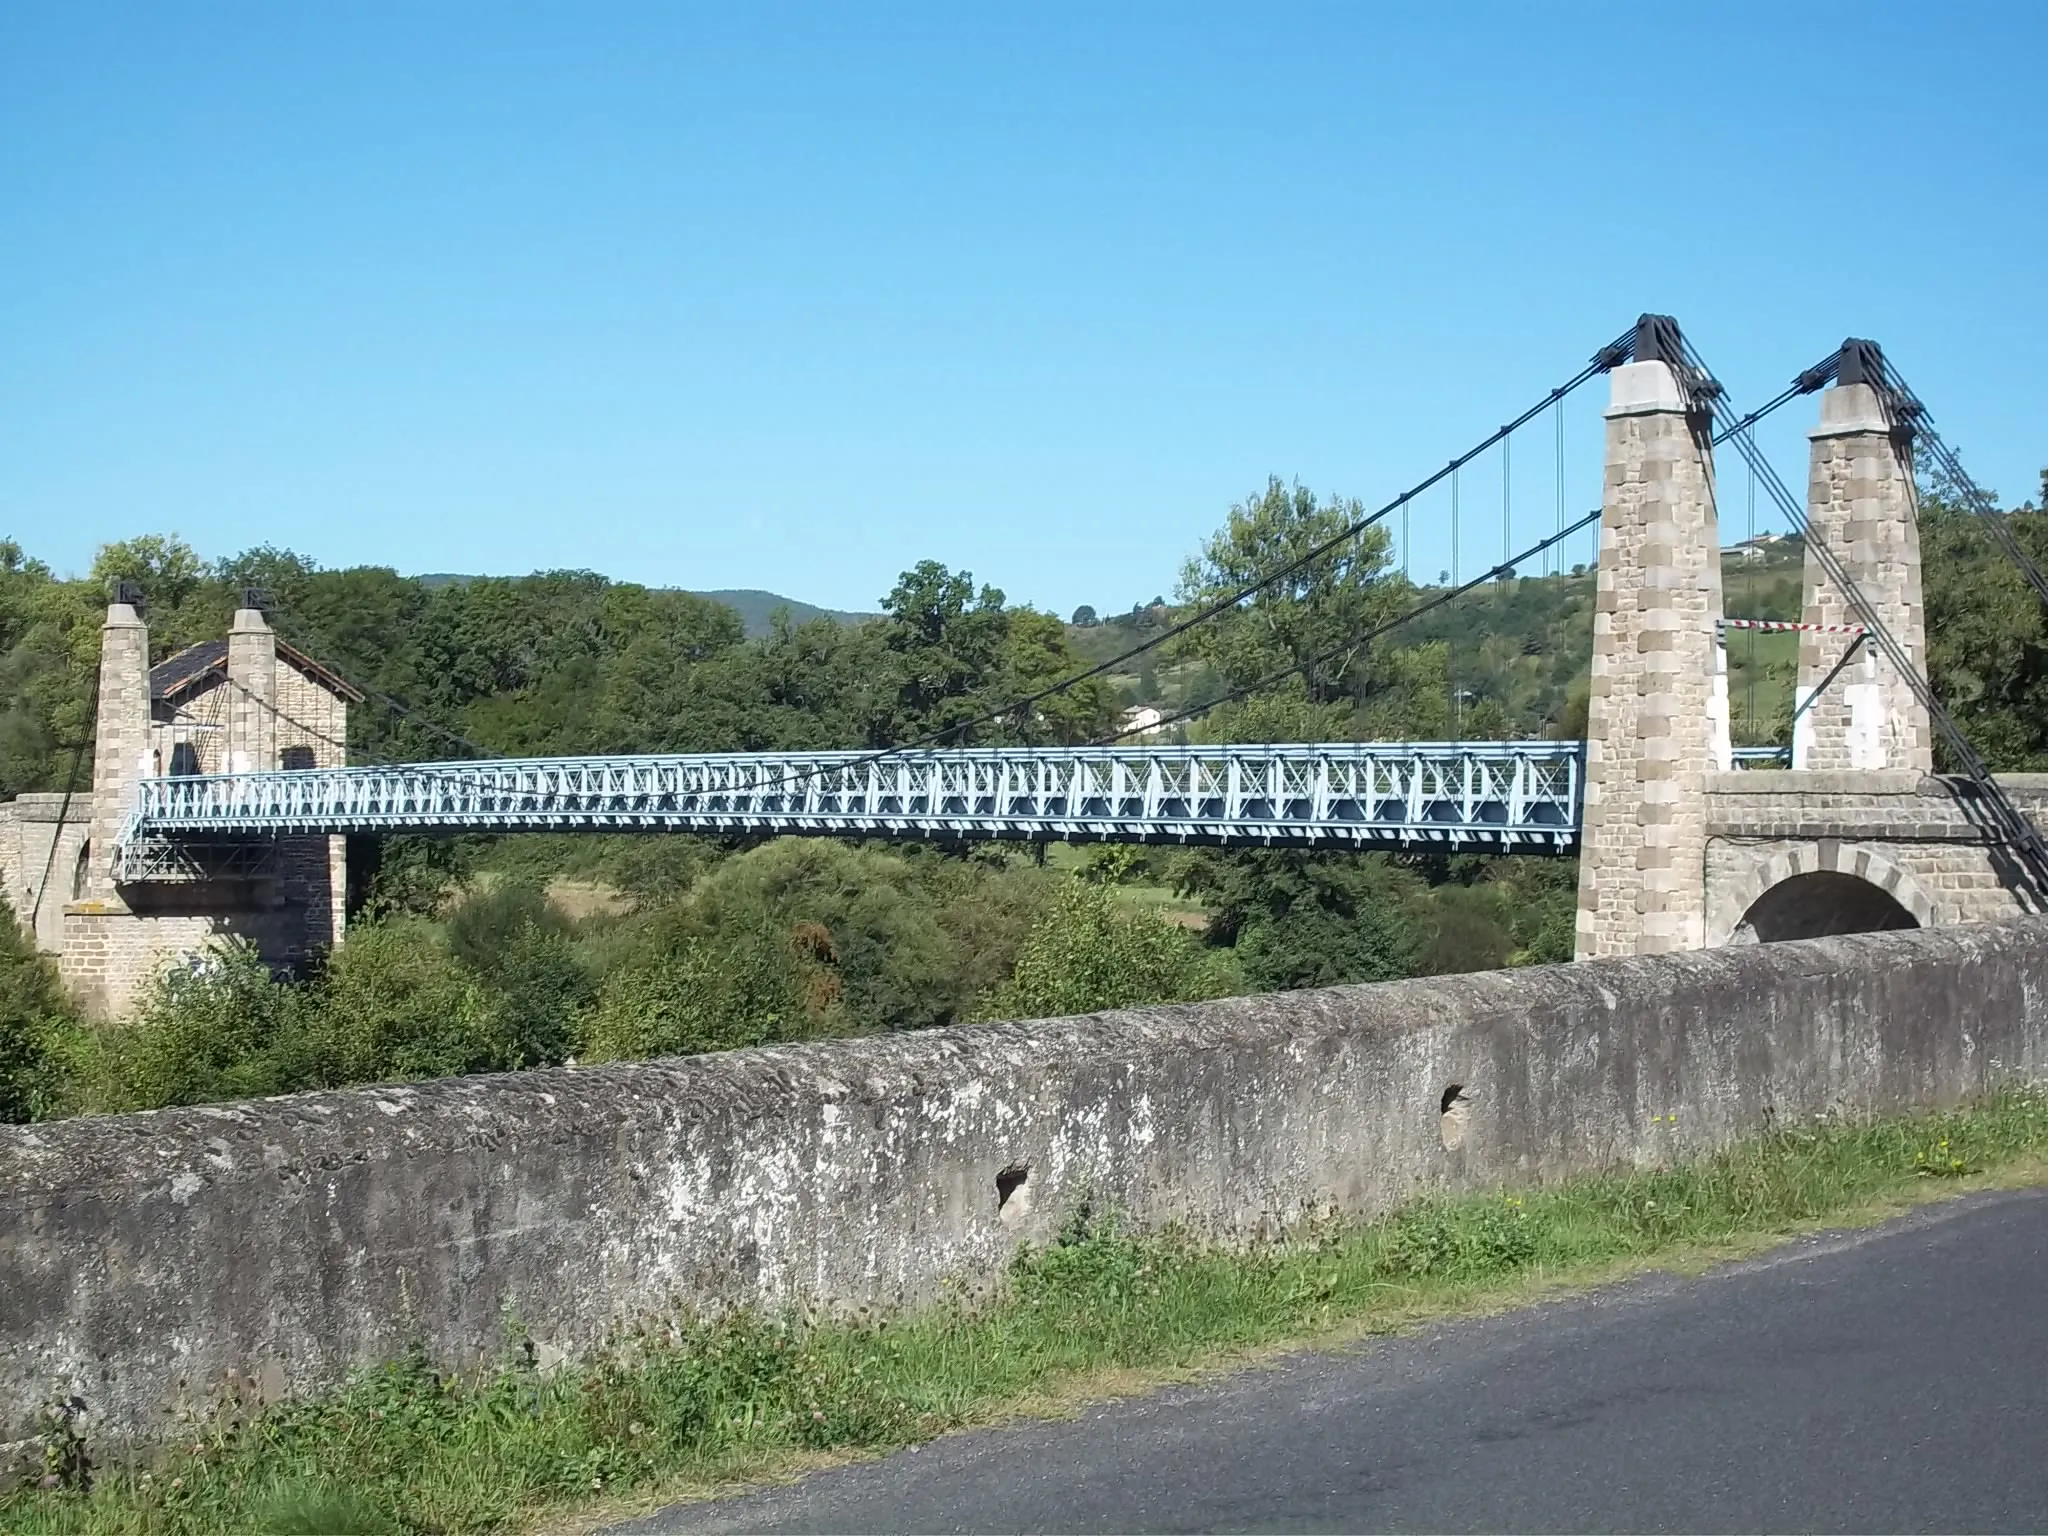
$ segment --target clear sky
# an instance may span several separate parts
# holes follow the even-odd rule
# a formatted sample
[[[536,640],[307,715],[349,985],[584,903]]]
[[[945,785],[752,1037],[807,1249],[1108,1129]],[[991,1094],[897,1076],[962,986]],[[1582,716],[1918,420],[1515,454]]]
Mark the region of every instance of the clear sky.
[[[1561,381],[1644,308],[1673,312],[1740,402],[1760,402],[1849,333],[1879,338],[1983,480],[2017,501],[2048,459],[2048,133],[2039,92],[2048,7],[2027,3],[1137,5],[513,3],[508,0],[113,4],[12,0],[0,9],[0,528],[61,569],[81,570],[105,539],[176,530],[210,556],[275,542],[324,563],[505,574],[573,566],[663,586],[768,588],[823,605],[870,609],[907,564],[935,557],[1041,606],[1121,608],[1171,588],[1179,561],[1270,473],[1378,502]],[[1516,542],[1548,528],[1556,499],[1549,433],[1515,449]],[[1463,566],[1501,551],[1499,467],[1467,476]],[[1597,503],[1598,398],[1567,417],[1568,501]],[[1443,497],[1412,519],[1418,576],[1450,564]],[[1768,440],[1789,482],[1804,487],[1801,401]],[[1740,537],[1745,497],[1734,459],[1723,461],[1723,531]]]

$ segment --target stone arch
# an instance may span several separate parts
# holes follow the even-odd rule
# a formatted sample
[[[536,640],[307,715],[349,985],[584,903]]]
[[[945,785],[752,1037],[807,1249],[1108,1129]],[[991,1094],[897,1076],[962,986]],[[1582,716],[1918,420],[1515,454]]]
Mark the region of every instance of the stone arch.
[[[1866,846],[1828,842],[1789,845],[1756,865],[1717,908],[1721,914],[1710,940],[1711,946],[1760,941],[1751,918],[1774,890],[1790,895],[1795,886],[1820,901],[1833,904],[1848,926],[1821,928],[1826,932],[1850,932],[1933,925],[1939,920],[1934,900],[1910,873],[1884,854]]]

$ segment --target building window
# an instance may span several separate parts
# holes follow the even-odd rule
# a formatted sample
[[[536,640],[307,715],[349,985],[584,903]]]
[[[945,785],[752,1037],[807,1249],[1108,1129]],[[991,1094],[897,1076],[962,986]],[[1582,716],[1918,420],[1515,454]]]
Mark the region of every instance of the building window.
[[[281,766],[287,770],[311,769],[316,766],[314,749],[308,745],[295,745],[284,748],[281,755]]]
[[[174,776],[201,774],[202,769],[196,745],[190,742],[177,742],[173,744],[170,772]]]

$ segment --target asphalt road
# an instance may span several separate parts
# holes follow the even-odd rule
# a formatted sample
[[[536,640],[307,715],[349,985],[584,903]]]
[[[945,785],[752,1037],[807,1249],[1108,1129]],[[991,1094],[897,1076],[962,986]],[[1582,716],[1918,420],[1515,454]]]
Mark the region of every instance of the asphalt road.
[[[1651,1278],[1583,1298],[1242,1373],[1221,1381],[1093,1409],[1070,1421],[1022,1424],[963,1435],[764,1493],[671,1509],[618,1532],[1147,1531],[1885,1531],[2048,1530],[2048,1191],[1967,1198],[1867,1232],[1809,1240],[1696,1279]]]

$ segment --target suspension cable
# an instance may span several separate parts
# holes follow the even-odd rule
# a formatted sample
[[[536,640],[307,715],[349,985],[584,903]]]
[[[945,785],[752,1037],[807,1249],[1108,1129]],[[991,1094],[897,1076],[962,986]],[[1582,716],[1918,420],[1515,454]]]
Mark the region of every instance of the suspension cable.
[[[1293,559],[1224,596],[1217,598],[1150,638],[1116,655],[981,715],[928,732],[905,743],[878,750],[881,754],[915,750],[982,725],[995,723],[1108,672],[1237,607],[1269,587],[1309,567],[1446,479],[1452,481],[1455,508],[1459,471],[1560,400],[1628,358],[1635,344],[1633,328],[1595,354],[1584,368],[1502,426],[1399,495]],[[1457,521],[1454,513],[1453,526],[1455,542]]]
[[[1404,511],[1417,497],[1449,478],[1452,482],[1455,509],[1461,469],[1591,380],[1630,359],[1636,344],[1637,327],[1630,328],[1600,350],[1576,373],[1499,428],[1402,493],[1301,554],[1124,651],[977,716],[928,731],[905,742],[890,744],[847,763],[803,769],[762,787],[771,790],[830,771],[866,766],[896,755],[930,747],[984,725],[1001,722],[1096,677],[1104,675],[1235,608],[1276,583],[1307,568],[1399,510]],[[436,731],[488,756],[493,755],[456,733],[435,725]],[[403,705],[385,695],[377,695],[389,705],[409,714]],[[1458,539],[1458,520],[1454,509],[1453,538]]]
[[[1880,652],[1906,685],[1977,792],[1976,802],[1962,801],[1964,812],[1989,832],[2010,845],[2016,855],[2026,895],[2038,906],[2048,901],[2048,846],[2028,817],[2014,804],[1935,695],[1929,683],[1826,541],[1812,536],[1805,513],[1768,460],[1756,448],[1747,427],[1767,412],[1756,412],[1736,424],[1742,429],[1721,435],[1732,440],[1792,529],[1802,534],[1807,552],[1847,599]],[[1839,353],[1795,382],[1795,394],[1819,387],[1797,388],[1839,359]],[[1706,372],[1689,342],[1684,344],[1688,365]]]
[[[1134,727],[1097,739],[1092,745],[1110,745],[1135,735],[1152,733],[1207,713],[1227,703],[1236,702],[1296,675],[1310,670],[1347,652],[1354,652],[1390,632],[1452,602],[1492,580],[1503,579],[1513,574],[1516,568],[1599,520],[1603,512],[1595,510],[1518,554],[1505,558],[1500,564],[1455,587],[1449,587],[1398,616],[1322,652],[1287,665],[1204,703],[1190,706],[1143,727]]]
[[[1578,372],[1486,437],[1402,493],[1291,560],[1120,653],[980,715],[925,732],[907,742],[889,745],[843,764],[815,765],[760,787],[772,790],[835,770],[850,770],[934,745],[980,726],[1000,722],[1092,679],[1108,673],[1235,608],[1271,586],[1307,568],[1399,510],[1404,511],[1420,495],[1450,477],[1455,501],[1458,475],[1464,466],[1596,377],[1629,360],[1636,346],[1637,328],[1633,326],[1598,351]],[[489,755],[486,749],[451,730],[427,720],[388,695],[360,690],[464,747]],[[441,765],[408,765],[415,771],[442,777],[461,776],[461,770]],[[1460,595],[1477,582],[1456,589],[1451,596]],[[1457,538],[1457,517],[1453,517],[1453,536]]]
[[[1936,432],[1930,414],[1908,387],[1888,357],[1881,355],[1880,377],[1886,388],[1879,393],[1889,395],[1886,405],[1924,448],[2044,605],[2048,603],[2048,576],[2014,536],[2009,517],[1998,509],[1990,496],[1976,484],[1953,449]]]

